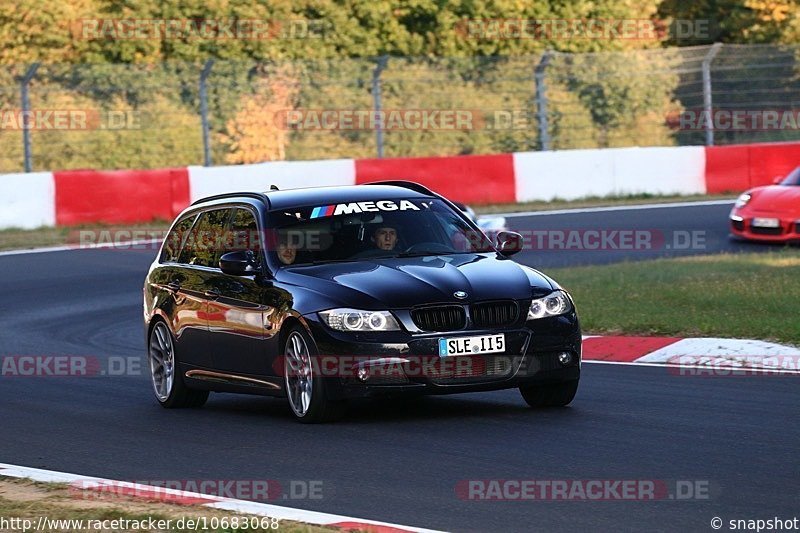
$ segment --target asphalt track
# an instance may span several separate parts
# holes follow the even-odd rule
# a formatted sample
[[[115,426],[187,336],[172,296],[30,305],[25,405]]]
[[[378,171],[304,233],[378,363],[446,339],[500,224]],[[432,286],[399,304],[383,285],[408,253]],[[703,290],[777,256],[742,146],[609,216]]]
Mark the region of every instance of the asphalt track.
[[[165,410],[155,404],[146,375],[75,377],[0,377],[0,462],[124,480],[276,480],[286,488],[292,480],[322,482],[322,499],[278,500],[277,504],[452,531],[611,530],[710,531],[710,520],[791,518],[797,513],[800,488],[796,442],[800,441],[800,425],[795,423],[798,377],[748,377],[726,378],[681,377],[660,368],[585,364],[581,388],[571,408],[545,411],[528,410],[516,391],[509,391],[354,405],[345,419],[335,425],[305,426],[293,421],[283,400],[218,394],[201,410]],[[141,285],[153,251],[81,250],[0,257],[3,303],[0,312],[0,355],[85,355],[104,361],[111,356],[143,361]],[[475,501],[459,499],[455,489],[459,481],[472,479],[603,480],[662,480],[671,486],[678,480],[709,483],[709,499],[641,501]],[[727,206],[637,210],[508,219],[513,228],[631,228],[706,232],[708,248],[701,253],[775,248],[727,243],[724,222]],[[614,261],[620,253],[528,251],[521,259],[535,266]],[[698,251],[654,250],[655,256]]]

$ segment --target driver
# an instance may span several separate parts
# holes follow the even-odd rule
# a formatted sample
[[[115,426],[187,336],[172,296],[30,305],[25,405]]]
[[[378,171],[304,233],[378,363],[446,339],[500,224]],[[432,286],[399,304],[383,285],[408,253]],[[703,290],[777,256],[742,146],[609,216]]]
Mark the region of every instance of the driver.
[[[297,254],[297,247],[288,234],[285,234],[280,236],[278,245],[276,250],[278,259],[285,265],[290,265],[295,262]]]
[[[372,240],[376,247],[381,250],[388,251],[394,250],[398,240],[398,232],[396,227],[390,224],[385,223],[380,225],[373,231]]]

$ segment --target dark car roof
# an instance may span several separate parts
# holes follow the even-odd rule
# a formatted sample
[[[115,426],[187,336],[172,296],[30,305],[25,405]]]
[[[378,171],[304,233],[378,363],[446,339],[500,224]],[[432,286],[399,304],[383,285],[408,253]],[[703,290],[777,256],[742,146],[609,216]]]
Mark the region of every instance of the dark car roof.
[[[394,185],[364,185],[316,187],[268,191],[262,194],[250,192],[232,193],[204,198],[196,201],[193,205],[199,204],[224,197],[229,198],[235,198],[236,196],[265,197],[269,200],[269,206],[271,210],[277,210],[305,206],[316,206],[365,201],[375,201],[402,198],[406,199],[421,198],[431,198],[431,194],[424,193],[424,188],[418,188],[411,184],[412,188]]]

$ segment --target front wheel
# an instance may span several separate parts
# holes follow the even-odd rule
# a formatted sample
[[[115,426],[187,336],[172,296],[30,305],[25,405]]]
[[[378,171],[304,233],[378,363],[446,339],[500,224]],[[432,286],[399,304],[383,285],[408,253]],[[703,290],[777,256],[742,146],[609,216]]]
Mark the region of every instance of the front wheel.
[[[315,373],[312,359],[317,353],[316,346],[312,338],[300,326],[295,326],[288,332],[284,349],[284,365],[285,387],[289,405],[293,414],[298,421],[305,423],[317,423],[333,421],[341,417],[344,412],[345,405],[343,401],[335,401],[328,398],[325,380],[334,378],[326,378]]]
[[[520,386],[520,391],[525,401],[532,407],[562,407],[571,403],[575,397],[578,387],[579,380],[573,380],[559,383],[538,385],[530,385]]]
[[[172,335],[165,322],[159,320],[151,329],[148,346],[148,355],[152,386],[157,400],[164,408],[200,407],[205,404],[209,395],[208,391],[190,389],[185,384],[179,372]]]

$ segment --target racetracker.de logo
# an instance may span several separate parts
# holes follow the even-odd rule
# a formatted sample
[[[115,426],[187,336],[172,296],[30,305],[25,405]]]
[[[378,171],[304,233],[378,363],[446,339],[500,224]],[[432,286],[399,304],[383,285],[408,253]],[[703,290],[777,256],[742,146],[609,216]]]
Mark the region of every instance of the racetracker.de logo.
[[[141,129],[141,120],[138,112],[134,110],[107,110],[103,111],[90,109],[33,109],[26,111],[15,109],[0,109],[0,130],[69,131],[110,130],[136,130]]]
[[[72,23],[72,34],[76,39],[99,40],[245,40],[324,39],[333,24],[323,19],[296,19],[278,20],[242,19],[157,19],[105,18],[107,19],[85,19],[77,20]]]
[[[670,38],[677,40],[707,40],[717,33],[716,25],[707,19],[677,19],[670,21],[651,19],[612,19],[587,18],[559,19],[488,18],[464,20],[455,24],[455,32],[466,39],[487,40],[633,40],[660,41]]]
[[[699,355],[682,355],[669,358],[666,363],[669,374],[682,377],[730,377],[773,376],[778,377],[791,376],[800,377],[800,355],[743,355],[721,356]]]
[[[156,479],[158,480],[136,480],[128,482],[76,481],[70,484],[70,491],[75,499],[107,499],[117,497],[133,497],[173,503],[201,503],[203,498],[193,498],[185,493],[190,493],[219,498],[227,498],[254,501],[295,500],[323,500],[323,480],[290,480],[283,482],[271,479],[249,480],[223,479],[192,479],[176,480]]]
[[[143,358],[137,357],[110,356],[106,357],[71,355],[7,355],[0,357],[0,377],[5,378],[87,377],[106,376],[138,376],[143,374]]]
[[[473,501],[634,501],[673,500],[710,500],[710,482],[706,480],[621,479],[473,479],[459,481],[454,488],[458,499]]]
[[[708,130],[723,131],[800,131],[800,110],[792,109],[740,109],[721,109],[703,110],[687,109],[682,112],[669,114],[666,121],[669,126],[680,131],[704,131]]]

